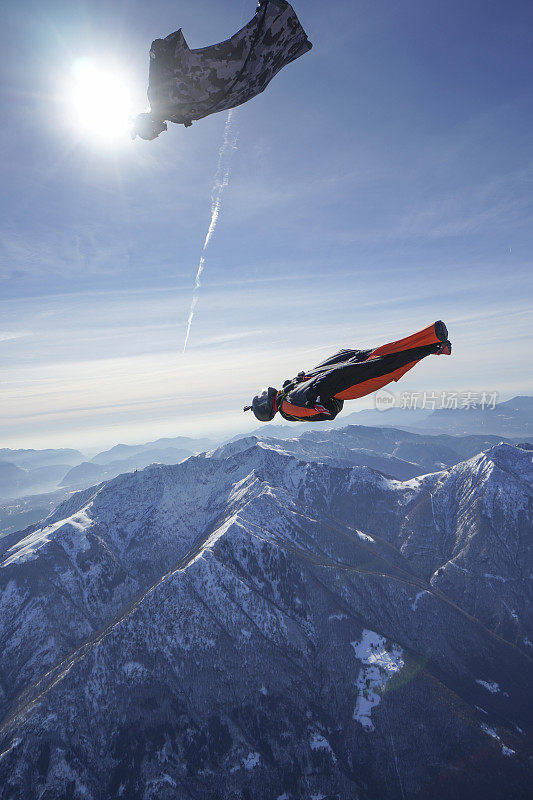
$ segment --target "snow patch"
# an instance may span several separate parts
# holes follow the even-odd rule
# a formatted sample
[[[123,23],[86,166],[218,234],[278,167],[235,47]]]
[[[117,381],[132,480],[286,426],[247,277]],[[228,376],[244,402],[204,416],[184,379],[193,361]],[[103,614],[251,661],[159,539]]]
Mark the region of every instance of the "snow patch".
[[[178,787],[176,782],[168,773],[163,773],[157,778],[151,780],[151,781],[147,782],[153,786],[157,786],[161,784],[168,784],[174,788]]]
[[[427,591],[422,591],[417,594],[411,606],[413,611],[416,611],[418,606],[419,601],[426,593],[427,595]]]
[[[347,619],[347,615],[345,613],[339,612],[329,616],[328,619],[330,621],[336,620],[340,621],[346,619]]]
[[[250,752],[246,758],[244,758],[242,763],[244,768],[247,770],[251,770],[258,766],[260,762],[260,754],[256,752]]]
[[[361,531],[357,530],[357,534],[360,539],[364,541],[368,541],[372,543],[375,543],[375,541],[370,535],[366,534]]]
[[[478,679],[476,679],[476,683],[480,684],[491,693],[496,693],[500,691],[498,683],[494,682],[489,682]]]
[[[143,677],[147,674],[147,670],[143,665],[138,662],[128,662],[123,665],[123,670],[128,678],[139,677]]]
[[[386,648],[386,639],[375,632],[365,629],[360,642],[351,642],[357,658],[362,664],[362,668],[359,673],[356,685],[358,694],[353,716],[366,730],[371,731],[375,730],[371,717],[372,709],[380,703],[381,699],[379,692],[384,690],[386,685],[396,673],[404,667],[403,650],[398,645],[393,644],[390,650]]]
[[[516,754],[516,752],[504,744],[495,729],[489,726],[482,722],[481,727],[484,732],[492,738],[499,742],[501,745],[501,749],[502,755],[507,757],[511,757]]]
[[[498,575],[494,575],[489,573],[484,573],[484,577],[488,579],[497,580],[501,582],[506,583],[507,579],[503,577]]]
[[[73,769],[66,759],[66,751],[62,748],[57,748],[57,750],[52,754],[48,771],[47,779],[47,783],[52,786],[58,782],[63,783],[70,781],[74,782],[75,786],[73,794],[79,797],[93,798],[92,794],[87,787],[81,780],[79,776]]]
[[[22,739],[18,738],[16,738],[6,750],[1,753],[0,754],[0,760],[3,758],[22,743]]]
[[[501,739],[500,738],[496,731],[485,723],[482,723],[481,726],[482,730],[490,736],[495,739],[499,741]]]
[[[316,751],[320,750],[324,750],[328,752],[331,756],[333,761],[336,763],[336,758],[330,745],[327,739],[317,732],[313,732],[310,738],[310,746],[312,750]]]

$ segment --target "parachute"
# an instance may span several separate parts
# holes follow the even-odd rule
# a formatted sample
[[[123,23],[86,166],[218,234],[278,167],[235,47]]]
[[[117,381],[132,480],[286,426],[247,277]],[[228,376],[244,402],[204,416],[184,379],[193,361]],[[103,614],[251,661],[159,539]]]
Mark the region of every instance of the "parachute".
[[[132,135],[151,140],[167,129],[166,121],[190,126],[193,120],[199,120],[211,114],[238,106],[264,91],[270,81],[285,66],[310,50],[312,46],[291,5],[283,0],[260,0],[256,13],[252,20],[231,38],[218,44],[194,50],[189,49],[181,29],[162,39],[156,39],[151,45],[148,96],[151,111],[137,115]]]

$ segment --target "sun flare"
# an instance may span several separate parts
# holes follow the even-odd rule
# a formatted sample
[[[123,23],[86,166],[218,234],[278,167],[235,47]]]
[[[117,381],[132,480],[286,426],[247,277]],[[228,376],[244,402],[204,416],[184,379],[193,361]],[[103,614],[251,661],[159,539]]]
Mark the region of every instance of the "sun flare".
[[[105,144],[110,144],[126,138],[131,128],[131,121],[133,113],[132,96],[128,83],[124,76],[111,67],[102,68],[97,66],[89,59],[81,59],[73,64],[71,76],[71,89],[69,100],[72,122],[80,132],[90,136]]]

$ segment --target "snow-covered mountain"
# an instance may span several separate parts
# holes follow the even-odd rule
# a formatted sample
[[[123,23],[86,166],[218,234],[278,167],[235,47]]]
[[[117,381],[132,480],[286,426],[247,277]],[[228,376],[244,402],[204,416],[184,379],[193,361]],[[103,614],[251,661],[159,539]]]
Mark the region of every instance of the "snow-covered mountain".
[[[273,436],[286,440],[281,449],[306,459],[324,461],[339,466],[368,466],[391,476],[402,480],[451,466],[499,442],[499,436],[461,436],[418,434],[392,428],[381,428],[353,425],[328,431],[311,427],[263,425],[255,437],[255,441],[267,441],[269,447],[276,447]],[[53,507],[75,490],[81,490],[135,469],[142,469],[154,463],[174,464],[189,456],[216,445],[209,441],[177,437],[135,446],[119,445],[71,468],[46,467],[48,480],[48,495],[27,493],[45,491],[34,481],[30,485],[27,481],[27,473],[15,467],[8,468],[2,481],[2,466],[0,462],[0,536],[12,533],[44,518]],[[42,451],[10,451],[26,459]],[[5,490],[7,480],[11,483],[10,491],[2,491],[2,482]],[[250,435],[237,437],[233,441],[244,439],[251,440]],[[31,470],[30,476],[42,470]],[[60,451],[50,451],[53,456]]]
[[[503,443],[443,471],[400,482],[370,468],[337,462],[335,440],[314,443],[268,442],[250,438],[171,466],[154,466],[71,496],[39,527],[0,542],[0,707],[0,798],[218,798],[361,798],[526,798],[531,784],[531,673],[533,642],[530,595],[533,469],[531,451]]]
[[[305,430],[294,437],[280,436],[281,441],[272,440],[269,425],[256,434],[246,437],[237,437],[220,449],[222,453],[227,453],[242,440],[263,442],[268,446],[290,452],[307,460],[325,461],[340,466],[367,466],[402,480],[452,466],[500,442],[499,437],[476,435],[461,436],[418,434],[394,428],[381,428],[356,425],[350,425],[338,430]]]

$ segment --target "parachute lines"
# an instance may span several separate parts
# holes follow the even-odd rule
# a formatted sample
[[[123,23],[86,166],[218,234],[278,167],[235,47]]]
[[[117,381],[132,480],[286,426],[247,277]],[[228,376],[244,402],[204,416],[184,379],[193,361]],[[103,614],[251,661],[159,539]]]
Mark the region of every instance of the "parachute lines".
[[[190,333],[195,311],[198,302],[202,276],[206,258],[205,254],[215,231],[221,208],[223,191],[228,186],[231,172],[230,159],[232,151],[237,150],[237,136],[232,129],[232,122],[233,110],[229,109],[224,128],[223,141],[220,148],[213,186],[211,194],[211,216],[196,274],[194,289],[188,318],[183,351],[185,353],[189,339]]]

